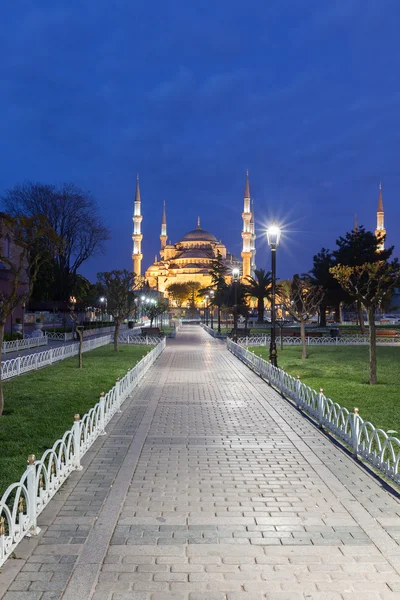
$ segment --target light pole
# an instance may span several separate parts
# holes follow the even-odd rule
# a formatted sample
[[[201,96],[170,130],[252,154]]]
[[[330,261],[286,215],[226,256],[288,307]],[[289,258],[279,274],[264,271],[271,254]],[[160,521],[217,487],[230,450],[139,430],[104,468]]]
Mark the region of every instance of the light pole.
[[[277,367],[276,330],[276,312],[275,308],[276,286],[276,251],[279,244],[280,236],[281,233],[280,228],[274,224],[267,229],[267,236],[268,244],[271,249],[271,260],[272,282],[271,307],[271,320],[272,324],[269,359],[272,365]]]
[[[214,290],[211,290],[210,293],[211,312],[210,315],[211,325],[211,329],[213,329],[213,318],[214,308],[213,301],[215,293]]]
[[[101,321],[103,325],[104,317],[104,303],[106,302],[106,298],[101,296],[99,300],[101,304]]]
[[[234,286],[234,325],[233,340],[236,344],[237,340],[237,290],[239,278],[239,269],[235,267],[232,271],[233,282]]]
[[[206,326],[208,326],[208,313],[209,305],[208,301],[209,297],[208,295],[205,295],[205,318]]]

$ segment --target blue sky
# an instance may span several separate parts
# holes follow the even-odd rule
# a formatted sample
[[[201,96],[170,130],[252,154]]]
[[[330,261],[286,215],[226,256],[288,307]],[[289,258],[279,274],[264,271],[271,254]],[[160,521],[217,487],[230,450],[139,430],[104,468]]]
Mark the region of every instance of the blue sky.
[[[124,0],[15,0],[3,8],[0,47],[1,92],[0,97],[0,192],[26,179],[50,183],[72,181],[93,193],[112,234],[104,256],[91,259],[81,271],[93,280],[98,271],[131,266],[132,209],[136,172],[140,173],[142,199],[144,268],[150,264],[158,250],[162,203],[167,202],[168,237],[174,242],[195,226],[199,214],[203,227],[222,239],[232,252],[240,254],[245,169],[249,169],[252,196],[255,202],[258,267],[268,267],[270,259],[264,236],[265,225],[275,218],[286,228],[278,259],[278,274],[282,278],[311,269],[312,257],[323,246],[332,248],[337,237],[352,228],[355,212],[364,226],[374,230],[379,181],[383,183],[387,243],[399,246],[400,216],[399,192],[400,100],[400,5],[398,0],[340,0],[208,1],[135,2]]]

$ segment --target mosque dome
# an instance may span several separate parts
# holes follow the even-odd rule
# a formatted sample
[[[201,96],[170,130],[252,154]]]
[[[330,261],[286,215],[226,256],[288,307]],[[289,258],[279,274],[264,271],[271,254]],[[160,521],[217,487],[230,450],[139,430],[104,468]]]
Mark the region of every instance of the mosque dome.
[[[197,228],[185,234],[179,241],[180,243],[193,241],[196,242],[210,242],[217,243],[218,241],[216,237],[212,234],[206,231],[200,227],[200,219],[198,219],[198,223]]]

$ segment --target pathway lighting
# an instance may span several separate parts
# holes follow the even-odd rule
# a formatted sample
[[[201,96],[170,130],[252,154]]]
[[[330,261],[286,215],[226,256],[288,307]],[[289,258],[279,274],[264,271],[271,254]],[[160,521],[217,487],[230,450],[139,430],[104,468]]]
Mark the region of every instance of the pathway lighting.
[[[271,307],[271,322],[272,326],[271,331],[271,336],[269,356],[270,361],[273,366],[277,367],[276,331],[276,310],[275,306],[276,294],[276,251],[279,244],[281,232],[280,228],[276,224],[272,224],[267,230],[267,240],[271,250],[271,260],[272,282]]]
[[[240,273],[238,268],[234,268],[232,271],[233,282],[234,288],[234,325],[233,340],[236,344],[237,342],[237,291],[239,280],[239,275]]]

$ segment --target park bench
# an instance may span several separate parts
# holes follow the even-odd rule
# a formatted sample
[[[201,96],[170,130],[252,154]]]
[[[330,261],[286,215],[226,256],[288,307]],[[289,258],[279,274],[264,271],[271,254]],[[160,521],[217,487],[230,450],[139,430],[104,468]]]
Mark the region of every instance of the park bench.
[[[379,337],[396,337],[399,335],[399,331],[397,330],[376,329],[376,336]]]

